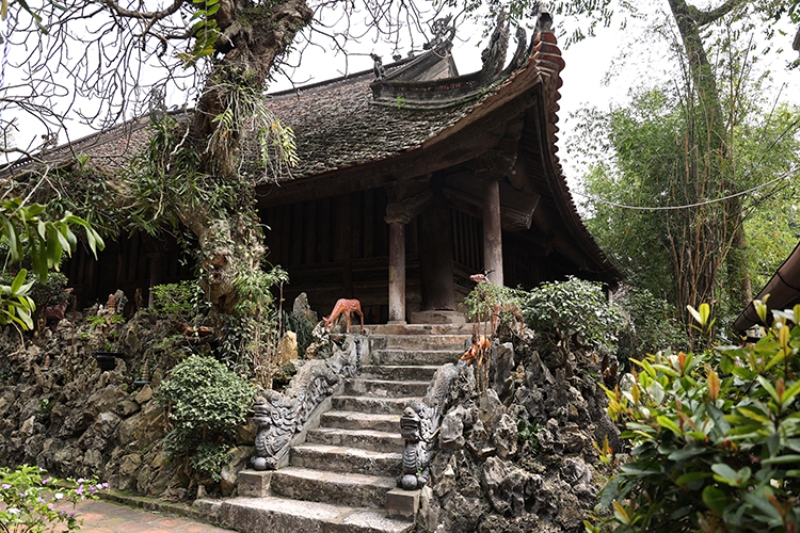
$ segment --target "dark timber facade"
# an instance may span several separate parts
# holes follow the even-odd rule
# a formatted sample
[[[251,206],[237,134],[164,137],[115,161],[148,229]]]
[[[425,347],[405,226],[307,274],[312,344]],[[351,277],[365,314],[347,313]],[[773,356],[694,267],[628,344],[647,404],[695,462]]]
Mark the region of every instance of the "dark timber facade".
[[[552,32],[539,33],[528,43],[524,31],[517,31],[517,48],[510,65],[504,66],[509,29],[501,22],[483,56],[483,70],[460,77],[450,55],[450,41],[441,35],[426,54],[365,72],[275,95],[267,102],[281,121],[295,129],[299,161],[291,179],[257,185],[257,200],[270,252],[267,260],[288,270],[291,283],[283,289],[287,301],[305,291],[313,308],[327,314],[339,297],[360,299],[369,323],[459,321],[458,304],[474,285],[469,276],[486,270],[494,283],[530,288],[545,280],[561,279],[571,275],[612,284],[620,277],[580,221],[556,156],[558,92],[563,61]],[[70,263],[68,273],[82,304],[101,299],[118,287],[130,292],[188,276],[187,269],[178,266],[177,248],[167,239],[136,237],[111,245],[93,267],[82,254]],[[115,165],[141,143],[144,120],[126,125],[133,133],[125,148],[98,135],[83,150],[97,162]]]

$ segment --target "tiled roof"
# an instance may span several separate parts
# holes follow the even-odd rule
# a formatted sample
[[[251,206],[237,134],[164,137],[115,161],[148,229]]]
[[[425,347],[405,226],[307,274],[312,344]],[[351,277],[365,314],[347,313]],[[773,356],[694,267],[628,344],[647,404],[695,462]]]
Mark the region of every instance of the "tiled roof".
[[[446,128],[458,122],[475,104],[475,100],[446,109],[421,111],[405,109],[401,100],[395,108],[373,105],[370,87],[375,78],[371,70],[346,81],[295,93],[273,97],[267,104],[284,124],[292,127],[296,134],[298,165],[292,172],[295,178],[301,178],[366,162],[380,160],[416,147]]]
[[[552,214],[565,247],[581,250],[583,268],[596,273],[605,281],[620,279],[620,275],[597,245],[579,217],[556,154],[559,89],[561,85],[560,73],[564,64],[553,33],[539,33],[529,47],[518,46],[518,52],[525,51],[525,57],[515,57],[514,69],[504,71],[480,91],[465,92],[462,99],[449,97],[442,107],[432,109],[426,96],[426,109],[415,108],[398,98],[396,105],[376,105],[371,88],[375,81],[373,70],[271,96],[266,103],[282,123],[294,128],[299,164],[291,171],[295,180],[303,180],[368,163],[393,160],[412,150],[436,149],[436,143],[453,135],[519,99],[527,99],[525,105],[535,105],[542,118],[537,122],[542,140],[543,173],[530,177],[542,199],[541,206]],[[138,149],[145,146],[147,118],[131,121],[104,134],[98,134],[45,154],[48,159],[64,158],[73,153],[90,155],[94,165],[111,173],[123,168]],[[391,82],[392,72],[407,68],[409,64],[424,60],[421,56],[411,62],[407,60],[386,66],[387,82]],[[428,80],[418,86],[427,91],[436,90],[436,84]],[[452,90],[449,80],[439,80],[439,86]],[[403,90],[407,89],[408,79],[396,84]],[[471,80],[470,76],[460,76],[451,80]]]

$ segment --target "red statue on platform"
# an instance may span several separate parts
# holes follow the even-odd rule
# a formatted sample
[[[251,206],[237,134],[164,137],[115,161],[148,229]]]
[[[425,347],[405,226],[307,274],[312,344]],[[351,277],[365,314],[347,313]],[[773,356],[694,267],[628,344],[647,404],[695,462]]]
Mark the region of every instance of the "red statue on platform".
[[[360,301],[356,299],[339,299],[336,303],[332,312],[329,317],[323,317],[323,321],[326,329],[330,330],[331,327],[336,321],[342,313],[347,313],[347,323],[346,332],[350,333],[353,312],[357,313],[360,316],[362,333],[364,329],[364,316],[361,307]]]

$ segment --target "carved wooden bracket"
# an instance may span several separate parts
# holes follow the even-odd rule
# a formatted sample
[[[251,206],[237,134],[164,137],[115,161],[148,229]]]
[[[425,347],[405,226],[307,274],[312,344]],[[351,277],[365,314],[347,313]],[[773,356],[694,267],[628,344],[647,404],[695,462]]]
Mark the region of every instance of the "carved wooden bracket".
[[[386,207],[386,216],[384,220],[388,223],[398,222],[403,224],[407,224],[415,217],[424,210],[428,203],[432,200],[434,195],[432,190],[429,188],[415,195],[397,202],[391,203]]]
[[[530,228],[535,210],[538,205],[540,198],[538,194],[521,191],[506,183],[500,181],[501,218],[503,229],[510,231],[519,231]],[[448,177],[445,181],[445,186],[443,190],[445,200],[452,208],[480,219],[482,217],[483,199],[480,181],[474,180],[465,180]]]

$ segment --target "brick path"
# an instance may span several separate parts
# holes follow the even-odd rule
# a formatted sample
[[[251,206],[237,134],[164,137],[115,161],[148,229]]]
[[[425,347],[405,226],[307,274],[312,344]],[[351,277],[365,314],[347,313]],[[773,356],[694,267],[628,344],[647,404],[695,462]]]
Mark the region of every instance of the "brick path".
[[[99,500],[83,502],[77,505],[76,511],[84,521],[81,533],[232,533],[231,531],[186,519],[158,514],[106,501]]]

